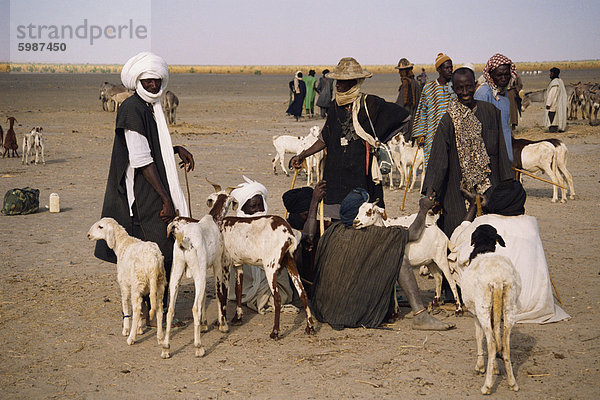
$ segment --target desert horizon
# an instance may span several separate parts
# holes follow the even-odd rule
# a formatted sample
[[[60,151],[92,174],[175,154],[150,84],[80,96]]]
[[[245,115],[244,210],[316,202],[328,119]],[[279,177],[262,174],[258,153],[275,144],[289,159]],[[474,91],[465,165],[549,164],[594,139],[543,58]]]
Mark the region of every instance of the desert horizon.
[[[179,65],[175,64],[169,66],[169,72],[173,74],[187,73],[196,74],[248,74],[252,75],[273,74],[293,74],[297,71],[314,69],[319,73],[324,69],[332,69],[336,64],[304,65]],[[111,73],[119,73],[122,66],[121,64],[74,64],[66,63],[62,64],[50,63],[26,63],[0,62],[0,72],[9,73],[94,73],[102,74]],[[557,67],[563,70],[579,70],[600,68],[600,60],[562,60],[564,61],[515,62],[518,71],[543,71],[548,70],[552,67]],[[371,65],[365,64],[364,68],[374,73],[395,73],[395,64],[381,65]],[[427,73],[433,73],[435,69],[433,64],[414,64],[414,71],[420,71],[423,67]],[[474,65],[477,71],[482,71],[486,63],[476,63]],[[455,62],[456,67],[466,62]]]

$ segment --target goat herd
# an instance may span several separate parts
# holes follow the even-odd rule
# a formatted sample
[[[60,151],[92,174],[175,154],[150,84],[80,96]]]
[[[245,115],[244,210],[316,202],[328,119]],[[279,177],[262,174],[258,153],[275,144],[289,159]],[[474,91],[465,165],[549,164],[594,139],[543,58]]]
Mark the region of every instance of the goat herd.
[[[547,174],[553,184],[553,191],[552,202],[558,202],[558,188],[562,189],[560,202],[564,203],[567,199],[567,189],[569,193],[569,198],[574,199],[575,193],[572,176],[567,169],[568,148],[560,139],[546,139],[535,141],[513,138],[514,166],[530,174],[541,172]],[[393,166],[401,173],[398,188],[409,186],[407,190],[413,190],[419,169],[421,173],[420,192],[422,189],[424,174],[423,170],[424,164],[423,149],[414,144],[407,143],[400,134],[391,139],[387,144],[382,144],[390,153],[393,165],[388,177],[390,190],[394,187]],[[286,152],[297,154],[311,146],[319,137],[319,127],[314,125],[306,136],[281,135],[273,137],[273,145],[276,151],[275,157],[272,161],[275,175],[278,161],[284,173],[289,174],[284,164],[284,156]],[[307,185],[315,183],[322,178],[323,159],[323,150],[306,158],[304,167],[307,175]]]

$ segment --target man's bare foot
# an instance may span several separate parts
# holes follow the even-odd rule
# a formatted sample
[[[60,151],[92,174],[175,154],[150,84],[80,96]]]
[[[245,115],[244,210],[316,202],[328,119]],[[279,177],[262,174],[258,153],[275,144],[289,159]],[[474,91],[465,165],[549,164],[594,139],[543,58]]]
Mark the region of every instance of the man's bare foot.
[[[414,316],[412,324],[412,328],[416,330],[423,330],[444,331],[455,328],[455,324],[443,322],[433,317],[427,312],[422,312]]]

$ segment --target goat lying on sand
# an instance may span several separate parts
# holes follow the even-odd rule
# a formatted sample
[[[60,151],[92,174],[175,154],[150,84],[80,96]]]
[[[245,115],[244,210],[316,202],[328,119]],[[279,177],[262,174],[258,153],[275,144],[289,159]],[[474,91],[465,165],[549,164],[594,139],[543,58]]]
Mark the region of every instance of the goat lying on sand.
[[[123,227],[118,224],[113,218],[102,218],[91,227],[87,234],[88,240],[105,240],[109,248],[113,249],[117,258],[117,278],[120,288],[122,300],[123,324],[122,336],[128,336],[127,345],[135,344],[136,334],[143,334],[142,319],[141,318],[142,296],[149,294],[151,307],[150,312],[150,320],[156,315],[157,321],[157,335],[158,343],[161,344],[163,336],[162,326],[163,308],[162,301],[166,283],[166,276],[164,266],[164,258],[157,244],[152,242],[146,242],[134,237],[129,236]]]
[[[433,214],[427,213],[426,224],[422,234],[418,240],[406,244],[403,262],[415,267],[426,265],[431,273],[435,280],[435,294],[433,305],[438,306],[441,297],[442,279],[442,272],[449,283],[456,302],[456,314],[463,313],[455,282],[452,277],[447,257],[448,239],[436,224],[439,214]],[[361,206],[353,223],[353,228],[358,229],[373,225],[380,226],[410,226],[415,219],[417,214],[396,218],[387,218],[385,210],[377,206],[376,201],[372,203],[365,202]]]
[[[210,212],[199,221],[189,218],[176,217],[167,227],[167,234],[175,237],[176,242],[174,246],[172,270],[169,285],[170,300],[167,315],[167,327],[161,357],[169,358],[171,324],[173,319],[176,300],[180,282],[185,271],[187,276],[194,278],[195,290],[195,298],[192,310],[194,321],[194,337],[195,355],[200,358],[205,354],[205,350],[201,343],[200,333],[208,330],[205,307],[206,291],[206,276],[208,267],[212,265],[218,304],[218,318],[219,330],[224,333],[229,331],[226,319],[226,303],[229,274],[229,270],[223,268],[222,260],[223,256],[223,240],[217,222],[223,218],[232,199],[229,194],[234,188],[229,188],[224,191],[219,191],[209,197],[208,203],[212,205]]]
[[[519,275],[509,258],[495,254],[496,243],[504,247],[504,240],[491,225],[484,224],[477,227],[471,237],[471,244],[474,248],[470,256],[470,264],[463,270],[457,268],[457,279],[462,290],[463,301],[468,310],[475,314],[474,320],[475,324],[477,347],[477,360],[475,371],[481,373],[486,371],[484,367],[483,338],[484,333],[487,343],[488,361],[485,382],[481,389],[482,394],[490,394],[493,374],[497,374],[496,353],[502,352],[509,388],[514,391],[519,391],[513,372],[510,357],[510,338],[511,330],[516,321],[517,307],[517,300],[521,290],[521,283]],[[504,326],[503,333],[501,336],[500,327],[503,320]]]

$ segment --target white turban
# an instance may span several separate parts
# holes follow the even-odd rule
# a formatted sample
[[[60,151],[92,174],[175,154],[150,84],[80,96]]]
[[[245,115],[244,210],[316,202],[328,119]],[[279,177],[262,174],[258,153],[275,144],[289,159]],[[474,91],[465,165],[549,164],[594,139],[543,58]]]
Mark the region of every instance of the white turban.
[[[189,210],[181,187],[178,178],[177,170],[171,138],[161,105],[160,99],[167,85],[169,75],[168,70],[168,66],[164,59],[150,52],[142,52],[129,59],[123,67],[121,73],[121,79],[124,86],[128,89],[136,91],[140,98],[152,105],[156,124],[158,130],[159,140],[162,157],[172,201],[177,215],[186,217],[189,216]],[[144,89],[140,81],[142,79],[162,79],[161,87],[159,92],[155,94],[149,92]]]
[[[266,215],[268,210],[266,201],[268,193],[266,187],[260,183],[243,176],[245,183],[238,185],[239,186],[230,193],[235,198],[239,205],[237,211],[237,217],[245,217]],[[246,202],[257,194],[261,196],[263,200],[264,212],[260,212],[250,215],[245,214],[241,209]]]
[[[168,70],[168,66],[164,59],[159,56],[149,52],[142,52],[129,59],[123,67],[121,73],[121,79],[123,84],[127,89],[134,90],[136,89],[138,79],[148,79],[152,78],[157,79],[162,79],[162,83],[161,90],[167,87],[169,75]]]

